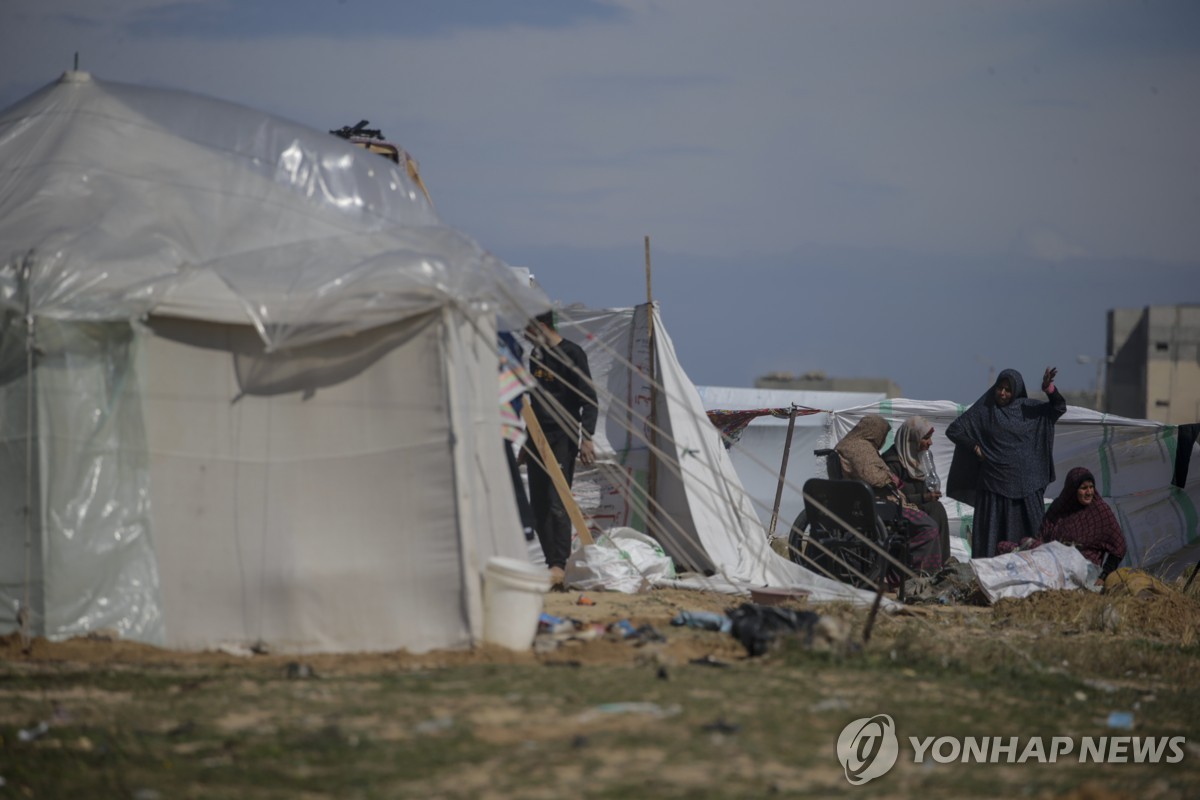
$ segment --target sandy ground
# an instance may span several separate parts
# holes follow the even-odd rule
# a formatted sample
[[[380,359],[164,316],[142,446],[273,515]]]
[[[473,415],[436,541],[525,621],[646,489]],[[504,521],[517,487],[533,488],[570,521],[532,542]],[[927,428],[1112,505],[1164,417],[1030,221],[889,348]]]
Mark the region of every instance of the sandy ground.
[[[280,669],[299,661],[319,672],[353,673],[405,668],[566,661],[579,665],[635,662],[653,652],[655,658],[676,662],[704,658],[737,659],[747,657],[744,648],[733,637],[671,625],[671,620],[684,611],[726,612],[750,599],[712,592],[672,589],[656,589],[639,595],[616,592],[548,592],[544,597],[544,612],[557,618],[577,621],[585,632],[579,637],[559,636],[553,646],[544,641],[532,650],[519,652],[485,644],[471,649],[414,654],[403,651],[377,653],[236,655],[217,651],[189,652],[171,650],[99,636],[54,642],[39,638],[25,643],[16,632],[0,638],[0,660],[30,663],[59,662],[187,666],[253,663]],[[1124,638],[1142,638],[1186,647],[1200,639],[1200,598],[1177,593],[1140,597],[1103,595],[1082,591],[1041,592],[1020,600],[1004,600],[991,607],[959,606],[908,606],[902,616],[935,622],[940,626],[991,627],[995,636],[1017,635],[1025,637],[1040,629],[1094,631]],[[807,605],[804,600],[788,600],[781,607],[813,610],[846,620],[851,637],[860,637],[865,611],[841,605]],[[604,635],[601,627],[626,620],[634,629],[649,625],[664,641],[653,638],[636,647],[614,635]]]

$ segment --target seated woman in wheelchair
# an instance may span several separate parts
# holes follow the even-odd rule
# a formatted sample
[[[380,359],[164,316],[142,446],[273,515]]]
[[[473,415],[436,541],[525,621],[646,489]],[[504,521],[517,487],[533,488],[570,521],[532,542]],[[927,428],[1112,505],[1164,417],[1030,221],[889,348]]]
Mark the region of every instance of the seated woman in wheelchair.
[[[906,419],[897,430],[892,447],[882,453],[881,457],[890,470],[901,480],[901,491],[910,505],[926,513],[937,523],[939,530],[939,547],[944,564],[951,557],[948,513],[940,501],[941,493],[936,484],[936,474],[928,475],[924,458],[932,443],[934,428],[924,417],[914,416]]]
[[[833,448],[839,460],[844,478],[862,480],[874,489],[877,500],[894,507],[895,514],[907,524],[910,565],[914,570],[935,571],[941,568],[943,563],[938,524],[927,514],[908,501],[901,490],[902,482],[888,467],[879,453],[886,440],[890,427],[887,421],[880,415],[867,415]]]

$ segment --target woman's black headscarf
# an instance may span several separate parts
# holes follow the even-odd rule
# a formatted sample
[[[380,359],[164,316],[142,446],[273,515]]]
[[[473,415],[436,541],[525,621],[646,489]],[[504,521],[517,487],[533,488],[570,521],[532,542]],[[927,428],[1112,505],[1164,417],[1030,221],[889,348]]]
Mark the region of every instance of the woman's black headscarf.
[[[1053,457],[1054,425],[1066,405],[1033,400],[1028,397],[1022,376],[1016,370],[1004,369],[991,387],[947,429],[947,436],[955,441],[956,447],[947,481],[947,496],[974,507],[976,490],[980,489],[1013,499],[1026,497],[1046,487],[1055,480]],[[1013,400],[1005,406],[997,406],[994,391],[1002,381],[1007,381],[1012,389]],[[979,445],[984,455],[983,462],[974,453],[974,445]]]

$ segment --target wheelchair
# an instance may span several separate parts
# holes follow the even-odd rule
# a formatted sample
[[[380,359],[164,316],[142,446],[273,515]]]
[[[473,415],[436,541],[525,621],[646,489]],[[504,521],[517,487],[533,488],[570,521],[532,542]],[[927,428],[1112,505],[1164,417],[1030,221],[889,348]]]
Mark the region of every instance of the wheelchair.
[[[789,553],[792,561],[818,573],[857,587],[874,590],[883,582],[903,590],[903,580],[886,558],[862,539],[869,540],[901,564],[909,564],[907,524],[900,515],[898,506],[877,500],[874,490],[865,482],[843,478],[838,459],[833,449],[818,449],[813,454],[826,458],[828,479],[812,478],[804,483],[805,507],[793,523],[789,536]],[[834,520],[833,515],[848,524],[852,531]]]

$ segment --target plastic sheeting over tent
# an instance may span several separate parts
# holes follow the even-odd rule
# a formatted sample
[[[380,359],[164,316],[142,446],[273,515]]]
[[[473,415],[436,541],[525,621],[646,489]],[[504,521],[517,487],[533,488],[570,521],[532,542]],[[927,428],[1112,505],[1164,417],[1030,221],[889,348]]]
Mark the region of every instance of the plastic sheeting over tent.
[[[403,169],[342,139],[225,102],[182,92],[109,83],[75,71],[0,113],[0,259],[0,304],[15,311],[74,321],[126,319],[150,312],[253,325],[271,349],[349,334],[455,302],[499,303],[515,327],[545,305],[499,261],[468,237],[441,223],[424,194]]]
[[[648,305],[631,308],[595,310],[574,306],[558,310],[560,333],[584,346],[600,399],[600,421],[596,431],[597,465],[592,469],[577,468],[574,490],[581,507],[598,531],[625,526],[652,533],[679,565],[715,576],[690,583],[697,587],[745,590],[754,587],[802,588],[811,591],[813,600],[871,601],[875,596],[818,575],[780,556],[770,547],[764,527],[736,473],[718,431],[709,422],[696,389],[680,365],[671,340],[655,306],[652,337],[649,333]],[[653,501],[647,514],[647,499],[653,481]],[[657,375],[658,388],[652,391],[649,375]],[[652,479],[651,452],[656,463]]]
[[[490,555],[521,556],[524,545],[500,444],[494,321],[497,313],[521,320],[548,304],[470,238],[442,224],[424,196],[400,168],[343,140],[228,103],[178,92],[120,85],[72,72],[0,114],[0,630],[17,626],[19,607],[31,611],[30,632],[61,638],[109,627],[129,638],[187,648],[260,641],[283,651],[421,649],[468,645],[482,636],[481,568]]]

